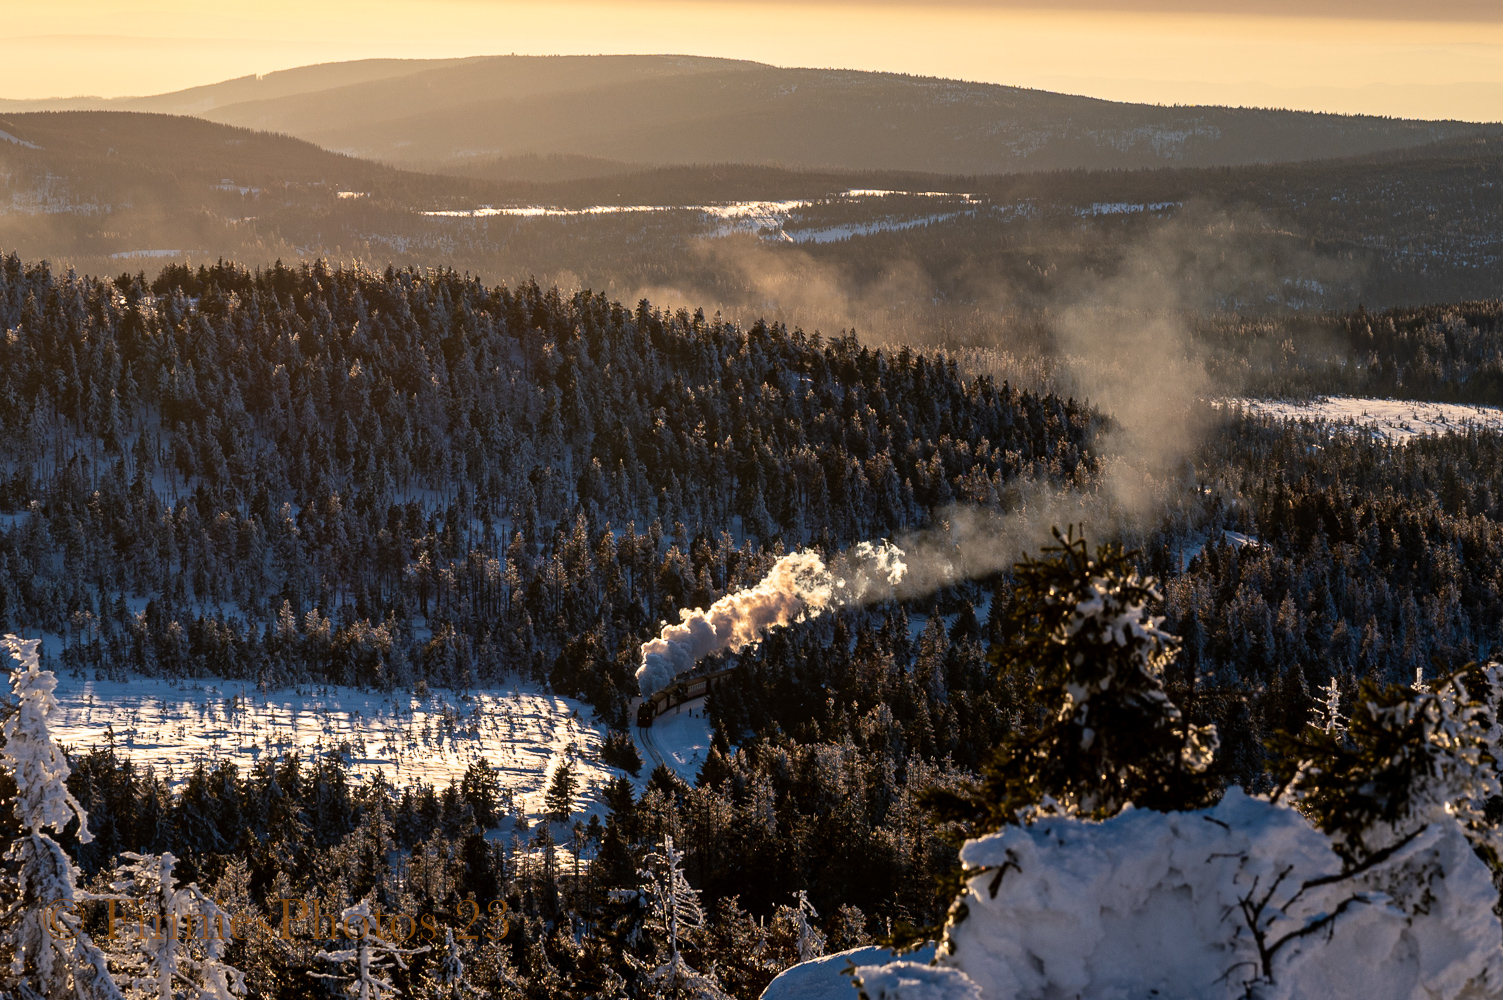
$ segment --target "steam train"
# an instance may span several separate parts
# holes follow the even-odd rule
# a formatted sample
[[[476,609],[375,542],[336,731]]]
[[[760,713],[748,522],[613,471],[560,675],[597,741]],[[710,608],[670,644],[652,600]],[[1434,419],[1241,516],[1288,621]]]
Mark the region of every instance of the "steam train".
[[[736,669],[732,667],[708,673],[684,678],[644,699],[637,711],[637,726],[645,728],[651,726],[655,718],[684,703],[705,696]]]

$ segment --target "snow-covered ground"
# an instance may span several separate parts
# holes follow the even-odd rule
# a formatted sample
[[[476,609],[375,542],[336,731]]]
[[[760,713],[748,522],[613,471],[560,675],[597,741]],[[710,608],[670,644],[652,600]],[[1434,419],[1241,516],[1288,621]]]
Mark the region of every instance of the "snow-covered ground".
[[[111,729],[119,752],[141,765],[150,764],[180,780],[196,760],[228,758],[247,769],[255,760],[295,749],[306,756],[332,753],[344,755],[355,775],[368,777],[379,771],[396,786],[425,781],[441,787],[461,776],[472,761],[482,757],[500,771],[503,783],[529,815],[538,815],[554,767],[572,755],[576,760],[582,798],[593,802],[596,790],[615,773],[597,761],[604,728],[590,721],[590,708],[578,701],[522,687],[482,690],[462,698],[447,691],[419,699],[408,693],[386,695],[349,688],[323,687],[263,692],[237,681],[135,678],[122,682],[89,680],[60,676],[51,731],[57,741],[79,751],[104,744]]]
[[[1368,431],[1391,442],[1400,443],[1425,434],[1442,434],[1477,429],[1489,431],[1503,430],[1503,408],[1462,404],[1336,396],[1328,396],[1301,403],[1241,398],[1222,400],[1222,405],[1240,408],[1249,414],[1285,419],[1318,420]]]
[[[647,730],[635,729],[640,752],[644,761],[644,776],[659,764],[666,764],[688,783],[693,784],[709,751],[712,733],[705,711],[704,698],[699,698],[685,703],[657,718]]]
[[[1184,572],[1188,567],[1204,550],[1209,538],[1206,533],[1198,532],[1179,540],[1175,547],[1175,551],[1180,572]],[[1259,539],[1231,530],[1221,530],[1220,535],[1221,541],[1238,549],[1251,545],[1257,547],[1263,545]]]
[[[462,218],[484,218],[500,216],[529,217],[567,217],[593,215],[626,214],[683,210],[690,211],[695,209],[670,206],[637,205],[629,206],[592,206],[580,209],[571,209],[543,206],[506,206],[496,207],[487,205],[472,209],[423,211],[423,215],[433,217]]]
[[[765,239],[784,242],[827,242],[885,231],[896,231],[956,217],[975,210],[943,213],[930,213],[908,218],[888,217],[832,226],[818,226],[789,230],[783,229],[794,214],[815,204],[811,199],[747,201],[693,205],[599,205],[580,208],[565,208],[545,205],[483,206],[474,209],[426,211],[421,214],[433,217],[472,219],[505,216],[524,218],[559,217],[677,212],[700,214],[710,228],[708,235],[720,237],[743,232],[761,233]],[[909,192],[872,189],[852,189],[835,196],[840,201],[858,201],[896,196],[955,199],[969,206],[980,202],[975,195],[940,192]]]
[[[463,696],[442,690],[420,699],[409,692],[380,693],[331,685],[261,691],[244,682],[219,679],[172,680],[140,676],[121,681],[83,679],[61,674],[56,692],[57,708],[50,722],[54,739],[78,753],[106,743],[112,734],[119,753],[180,783],[197,761],[231,760],[246,770],[256,761],[296,750],[306,759],[327,754],[341,755],[355,777],[368,778],[379,772],[397,788],[420,781],[442,787],[460,778],[472,761],[483,757],[495,768],[518,806],[536,821],[555,767],[573,758],[580,784],[576,806],[582,813],[599,812],[602,785],[620,772],[602,764],[597,757],[606,730],[585,703],[521,685],[475,691]],[[693,785],[710,747],[711,729],[702,698],[661,716],[647,734],[636,730],[644,767],[635,782],[639,793],[656,764],[664,763]],[[43,637],[52,657],[59,653],[56,636]]]
[[[1413,824],[1415,832],[1346,875],[1330,839],[1293,808],[1254,798],[1233,787],[1215,808],[1168,814],[1128,808],[1104,823],[1049,816],[1030,826],[1012,826],[964,844],[960,858],[969,870],[966,917],[948,927],[945,965],[965,973],[986,997],[1154,997],[1289,1000],[1318,997],[1399,1000],[1422,997],[1493,996],[1503,962],[1503,930],[1492,910],[1498,899],[1490,874],[1455,821],[1445,818]]]
[[[896,961],[903,961],[927,964],[934,959],[936,948],[932,942],[915,951],[904,955],[879,946],[868,946],[831,954],[790,967],[774,978],[761,996],[761,1000],[856,1000],[859,994],[855,990],[852,976],[846,973],[848,969],[867,969]]]
[[[783,234],[790,243],[825,243],[883,232],[894,232],[948,220],[972,212],[952,212],[928,215],[907,219],[880,219],[862,223],[854,223],[824,228],[784,230]]]
[[[36,150],[42,148],[35,144],[21,139],[7,132],[0,130],[0,139],[25,148]]]

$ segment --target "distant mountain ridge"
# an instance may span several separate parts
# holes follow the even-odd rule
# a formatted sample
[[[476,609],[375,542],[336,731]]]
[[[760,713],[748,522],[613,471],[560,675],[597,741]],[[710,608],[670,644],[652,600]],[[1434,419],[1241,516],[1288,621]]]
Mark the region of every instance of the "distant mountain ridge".
[[[520,157],[588,158],[643,167],[734,162],[806,169],[918,171],[953,174],[994,174],[1027,170],[1226,166],[1360,155],[1503,131],[1503,126],[1257,109],[1129,104],[1006,86],[862,71],[783,68],[742,60],[655,56],[503,56],[445,60],[371,60],[306,67],[150,97],[112,101],[0,102],[0,113],[84,107],[194,115],[225,124],[284,133],[335,151],[411,168],[506,180]]]

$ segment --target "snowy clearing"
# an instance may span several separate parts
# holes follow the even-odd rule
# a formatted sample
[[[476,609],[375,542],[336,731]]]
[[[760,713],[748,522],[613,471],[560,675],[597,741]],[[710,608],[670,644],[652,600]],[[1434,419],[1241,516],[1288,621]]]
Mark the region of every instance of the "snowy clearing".
[[[36,150],[42,149],[38,145],[22,139],[0,129],[0,139],[25,148]]]
[[[580,208],[568,208],[540,205],[508,206],[482,206],[474,209],[425,211],[420,214],[431,217],[475,219],[503,216],[523,218],[555,217],[562,218],[583,216],[681,212],[699,214],[711,225],[710,236],[721,237],[740,232],[760,233],[767,239],[782,242],[829,242],[878,232],[900,230],[965,215],[967,211],[923,215],[915,218],[901,219],[890,218],[840,225],[785,231],[784,227],[795,212],[816,205],[816,199],[738,201],[716,204],[680,205],[599,205]],[[953,199],[967,205],[980,204],[980,199],[975,195],[940,192],[913,192],[872,189],[851,189],[834,196],[836,200],[852,201],[886,198],[892,196]]]
[[[1222,400],[1218,405],[1240,409],[1248,414],[1286,420],[1314,420],[1366,430],[1393,443],[1401,443],[1423,435],[1464,432],[1470,430],[1503,431],[1503,408],[1462,404],[1336,396],[1328,396],[1301,403],[1241,398]]]
[[[112,728],[118,751],[140,765],[150,764],[180,781],[197,760],[231,759],[245,769],[258,760],[296,749],[306,757],[335,753],[345,757],[353,774],[367,778],[379,771],[396,787],[423,781],[441,787],[460,777],[473,760],[483,757],[500,772],[502,782],[530,816],[541,813],[547,783],[559,761],[575,756],[582,798],[595,801],[599,787],[616,773],[597,761],[604,728],[589,722],[590,708],[579,701],[519,687],[478,691],[462,698],[448,691],[421,698],[402,692],[387,695],[350,688],[313,687],[262,692],[244,682],[207,679],[178,681],[138,677],[125,682],[88,680],[62,675],[56,693],[58,707],[51,724],[53,739],[78,751],[104,744]]]
[[[798,243],[827,243],[882,232],[899,231],[948,220],[969,213],[965,212],[955,212],[922,216],[917,218],[900,220],[885,219],[825,228],[784,230],[790,242]]]
[[[646,729],[636,728],[637,740],[644,763],[644,776],[659,764],[665,764],[692,785],[709,751],[712,733],[702,698],[686,702],[654,720],[653,725]]]
[[[1178,542],[1174,550],[1176,557],[1175,561],[1179,568],[1179,572],[1185,572],[1188,567],[1204,550],[1210,538],[1206,533],[1195,533]],[[1221,530],[1220,535],[1222,543],[1241,549],[1247,546],[1259,547],[1263,544],[1259,539],[1231,530]]]

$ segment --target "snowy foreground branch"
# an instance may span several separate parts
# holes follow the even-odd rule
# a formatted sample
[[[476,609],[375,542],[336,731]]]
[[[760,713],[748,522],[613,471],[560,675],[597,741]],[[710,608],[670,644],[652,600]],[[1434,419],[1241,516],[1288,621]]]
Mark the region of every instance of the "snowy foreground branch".
[[[944,965],[966,974],[986,997],[1157,995],[1205,998],[1359,997],[1365,999],[1457,996],[1468,986],[1492,996],[1503,981],[1503,930],[1492,910],[1499,897],[1488,870],[1456,823],[1432,823],[1361,870],[1348,870],[1325,836],[1293,809],[1248,796],[1234,787],[1214,809],[1166,814],[1134,809],[1103,823],[1056,817],[972,841],[961,851],[964,864],[976,870],[964,894],[968,917],[949,929]]]
[[[7,901],[0,922],[9,963],[0,978],[0,997],[88,1000],[232,1000],[246,992],[242,974],[224,961],[229,915],[194,885],[177,886],[173,874],[175,857],[131,854],[107,898],[79,890],[74,864],[50,833],[61,833],[76,821],[79,843],[91,842],[86,812],[65,786],[71,770],[64,753],[51,737],[47,721],[54,708],[55,675],[39,668],[36,640],[22,641],[11,635],[0,640],[9,663],[14,705],[0,729],[6,747],[0,759],[16,780],[15,815],[22,831],[5,855],[16,867],[13,878],[0,878],[0,892]],[[77,904],[108,899],[110,940],[102,947],[86,932]],[[124,902],[131,915],[124,934],[117,934],[116,905]]]
[[[62,751],[52,740],[46,723],[54,705],[55,675],[38,667],[37,640],[23,641],[9,635],[0,640],[12,664],[11,679],[17,707],[0,728],[6,748],[0,759],[13,774],[17,786],[15,813],[23,832],[6,853],[7,860],[19,866],[14,885],[4,886],[9,904],[4,915],[6,944],[11,956],[8,980],[20,996],[73,996],[83,1000],[123,1000],[122,993],[109,972],[107,958],[83,928],[75,906],[87,896],[77,888],[75,868],[62,848],[46,831],[60,833],[76,819],[80,843],[90,842],[86,813],[65,786],[71,770]]]

